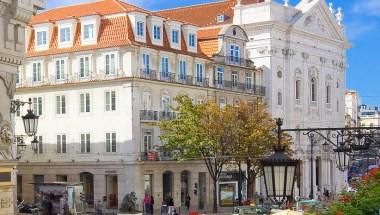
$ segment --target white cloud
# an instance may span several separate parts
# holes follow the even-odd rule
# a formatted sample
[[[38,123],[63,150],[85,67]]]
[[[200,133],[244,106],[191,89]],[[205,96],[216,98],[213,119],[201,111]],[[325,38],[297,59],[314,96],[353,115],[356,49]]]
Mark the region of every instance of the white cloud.
[[[380,0],[364,0],[366,1],[358,0],[352,7],[352,11],[355,13],[361,14],[365,14],[371,16],[380,16]]]
[[[350,41],[355,41],[359,39],[366,34],[369,33],[377,28],[377,23],[375,22],[370,22],[356,21],[352,21],[354,22],[350,22],[345,25],[346,27],[347,36]]]

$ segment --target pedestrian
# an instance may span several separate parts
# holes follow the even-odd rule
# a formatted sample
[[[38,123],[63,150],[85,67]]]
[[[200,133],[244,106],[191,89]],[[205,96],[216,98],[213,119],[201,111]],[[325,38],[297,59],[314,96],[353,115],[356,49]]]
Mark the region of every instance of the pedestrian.
[[[146,194],[143,202],[144,204],[144,209],[145,213],[150,213],[150,204],[151,202],[150,195]]]
[[[154,199],[152,194],[150,197],[150,213],[153,214],[155,213],[153,212],[154,210]]]
[[[185,204],[187,208],[187,211],[189,211],[191,198],[190,197],[188,193],[187,192],[185,200]]]
[[[102,211],[102,206],[103,208],[101,200],[98,200],[97,204],[95,205],[96,209],[96,215],[102,215],[103,214]]]
[[[168,209],[168,214],[171,215],[173,214],[174,210],[174,202],[173,198],[169,196],[168,199],[167,203]]]

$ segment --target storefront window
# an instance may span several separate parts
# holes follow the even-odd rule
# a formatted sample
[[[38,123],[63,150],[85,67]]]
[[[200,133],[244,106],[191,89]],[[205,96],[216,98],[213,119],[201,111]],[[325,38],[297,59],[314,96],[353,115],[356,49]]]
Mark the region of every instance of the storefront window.
[[[118,206],[118,179],[116,175],[106,175],[106,184],[107,202],[107,208],[117,208]]]

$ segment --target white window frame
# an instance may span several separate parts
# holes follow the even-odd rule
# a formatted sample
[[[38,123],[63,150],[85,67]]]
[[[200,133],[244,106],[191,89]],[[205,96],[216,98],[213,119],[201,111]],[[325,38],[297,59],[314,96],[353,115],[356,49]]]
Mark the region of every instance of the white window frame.
[[[66,154],[67,152],[67,135],[65,134],[57,134],[56,147],[57,145],[56,149],[58,154]]]
[[[105,112],[115,112],[117,109],[117,98],[116,91],[114,90],[108,90],[110,91],[105,91],[104,97],[105,103]]]
[[[33,113],[39,116],[43,116],[43,97],[39,96],[35,97],[32,98]]]
[[[331,84],[327,84],[326,87],[326,104],[331,104],[332,94],[332,89]]]
[[[219,107],[222,108],[226,107],[227,103],[225,98],[223,97],[219,97]]]
[[[318,99],[317,98],[318,94],[317,96],[317,80],[314,76],[312,79],[311,77],[310,84],[310,96],[311,102],[317,102]]]
[[[224,72],[224,68],[220,66],[218,66],[217,69],[217,85],[219,86],[223,86],[224,82],[223,76]]]
[[[83,23],[82,25],[83,33],[82,37],[83,35],[83,41],[91,41],[95,39],[95,23],[89,22],[87,23]],[[86,30],[88,30],[88,36],[86,31]],[[92,29],[88,27],[92,26]]]
[[[32,65],[32,78],[33,82],[38,83],[38,82],[42,82],[42,62],[34,62],[30,65]]]
[[[230,47],[230,62],[235,63],[239,63],[240,59],[240,46],[239,46],[235,44],[231,44]]]
[[[56,95],[55,99],[56,109],[56,115],[66,115],[67,113],[67,99],[66,95]]]
[[[40,31],[36,31],[36,47],[43,47],[48,45],[48,30],[38,30]]]
[[[105,135],[105,152],[108,153],[116,153],[117,151],[117,136],[116,132],[107,132]]]
[[[196,38],[196,34],[194,33],[189,33],[188,36],[188,41],[189,47],[194,48],[196,48],[196,43],[197,45]]]
[[[239,84],[239,75],[237,71],[232,71],[231,74],[231,83],[232,87],[237,88]]]
[[[79,94],[79,112],[83,114],[88,113],[92,112],[91,111],[91,94],[88,92],[84,92]],[[82,100],[82,96],[83,94],[83,98]]]
[[[154,143],[153,136],[154,138],[153,134],[153,130],[143,130],[143,152],[147,152],[146,153],[152,150],[153,148]]]
[[[153,39],[156,40],[161,40],[162,36],[161,38],[161,31],[162,27],[158,25],[153,25]]]
[[[181,80],[186,80],[187,73],[186,69],[187,71],[187,61],[184,59],[180,59],[179,62],[179,66],[178,64],[179,68],[179,74],[178,79]]]
[[[300,100],[301,98],[301,89],[302,83],[300,79],[297,79],[295,83],[295,98],[296,100]]]
[[[204,68],[205,68],[203,63],[196,63],[196,82],[199,83],[203,83],[204,81]]]
[[[160,78],[161,76],[164,80],[165,79],[169,78],[169,73],[170,75],[169,68],[169,58],[165,56],[163,57],[161,57],[161,74]]]
[[[66,79],[66,59],[60,58],[61,59],[56,59],[55,62],[55,78],[57,81],[61,81]]]
[[[253,74],[250,72],[246,72],[245,79],[245,85],[246,89],[250,90],[253,89]]]
[[[174,44],[178,45],[179,43],[180,33],[179,29],[172,29],[171,32],[171,42]]]
[[[81,133],[80,136],[80,151],[82,154],[86,154],[91,153],[91,137],[90,133]]]
[[[142,21],[138,20],[137,22],[136,20],[136,35],[139,37],[144,37],[145,33],[144,27],[145,25],[146,24]]]
[[[63,44],[67,44],[71,42],[72,41],[71,30],[72,30],[70,26],[64,25],[61,27],[59,27],[59,33],[58,31],[59,37],[59,43],[63,45]]]
[[[90,77],[91,71],[92,62],[91,61],[91,56],[80,56],[78,60],[79,66],[79,78],[82,79],[86,79]]]
[[[104,55],[104,74],[108,76],[116,75],[117,65],[118,61],[117,60],[117,53],[107,53],[105,54]]]
[[[34,152],[36,154],[42,154],[44,153],[43,144],[43,136],[39,135],[36,136],[38,142],[37,145],[37,146]]]
[[[146,74],[150,74],[151,72],[150,66],[151,62],[150,55],[149,53],[143,53],[142,56],[142,62],[143,72]]]

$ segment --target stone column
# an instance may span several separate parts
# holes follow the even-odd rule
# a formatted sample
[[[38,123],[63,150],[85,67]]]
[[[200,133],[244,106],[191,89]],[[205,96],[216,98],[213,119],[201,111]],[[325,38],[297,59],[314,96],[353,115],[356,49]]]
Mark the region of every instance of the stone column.
[[[13,135],[14,126],[13,119],[11,115],[11,100],[15,94],[17,68],[22,64],[25,57],[25,28],[35,10],[44,6],[44,0],[21,1],[15,0],[0,0],[0,102],[0,174],[5,176],[3,181],[1,181],[0,192],[0,215],[11,215],[15,214],[16,205],[16,191],[17,173],[16,168],[17,166],[15,148],[12,147],[13,141]]]

